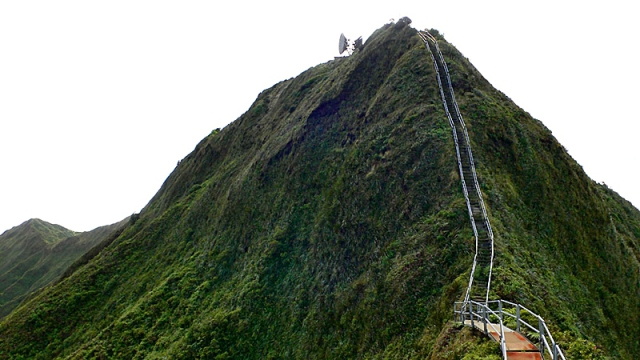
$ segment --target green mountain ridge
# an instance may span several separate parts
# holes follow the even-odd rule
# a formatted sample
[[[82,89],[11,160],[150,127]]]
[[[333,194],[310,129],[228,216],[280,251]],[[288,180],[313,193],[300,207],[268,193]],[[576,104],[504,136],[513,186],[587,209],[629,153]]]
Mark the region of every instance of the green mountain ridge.
[[[47,244],[53,244],[68,237],[75,236],[76,232],[67,229],[62,226],[56,224],[52,224],[37,218],[32,218],[19,225],[7,230],[0,235],[4,238],[27,237],[32,239],[32,241],[41,241]],[[7,240],[3,240],[3,244],[9,241]]]
[[[0,358],[221,358],[422,358],[445,359],[500,358],[496,344],[451,324],[453,302],[464,295],[472,260],[474,241],[459,180],[451,131],[443,109],[432,61],[415,30],[402,21],[379,28],[354,55],[321,64],[263,91],[245,114],[222,130],[213,130],[175,169],[149,204],[116,235],[72,268],[64,278],[30,298],[0,322]],[[545,127],[496,89],[452,46],[433,30],[440,41],[462,115],[466,120],[481,187],[496,237],[496,262],[491,295],[520,303],[542,315],[569,358],[633,358],[640,350],[640,212],[610,189],[591,180]]]
[[[113,225],[100,227],[91,231],[79,233],[39,219],[30,219],[20,225],[6,231],[0,236],[0,318],[8,314],[30,294],[42,288],[53,281],[65,271],[70,265],[122,224],[118,223]]]

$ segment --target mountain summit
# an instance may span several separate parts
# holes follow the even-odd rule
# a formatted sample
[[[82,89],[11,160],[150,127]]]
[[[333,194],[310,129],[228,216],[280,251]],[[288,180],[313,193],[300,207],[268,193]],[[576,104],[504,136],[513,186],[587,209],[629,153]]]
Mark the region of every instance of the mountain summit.
[[[416,30],[401,21],[379,28],[354,55],[324,63],[262,92],[248,111],[222,130],[214,130],[179,164],[147,206],[114,241],[63,280],[33,297],[0,322],[0,357],[79,358],[459,358],[465,355],[499,359],[497,346],[451,324],[453,302],[464,296],[472,262],[474,242],[459,178],[451,130],[442,105],[433,63]],[[603,354],[627,358],[640,352],[640,213],[613,191],[590,180],[545,127],[492,86],[454,47],[433,31],[440,42],[472,144],[479,182],[495,234],[496,253],[491,295],[527,305],[547,320],[569,358],[599,357]]]

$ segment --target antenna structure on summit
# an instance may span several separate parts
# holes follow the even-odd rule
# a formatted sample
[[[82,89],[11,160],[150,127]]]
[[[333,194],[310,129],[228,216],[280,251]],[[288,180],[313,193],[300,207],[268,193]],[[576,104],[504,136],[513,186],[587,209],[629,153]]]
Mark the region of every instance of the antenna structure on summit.
[[[347,39],[345,35],[341,33],[339,41],[339,53],[342,54],[346,51],[350,56],[354,51],[363,47],[363,40],[361,36],[356,39],[355,41],[351,42],[351,40]]]

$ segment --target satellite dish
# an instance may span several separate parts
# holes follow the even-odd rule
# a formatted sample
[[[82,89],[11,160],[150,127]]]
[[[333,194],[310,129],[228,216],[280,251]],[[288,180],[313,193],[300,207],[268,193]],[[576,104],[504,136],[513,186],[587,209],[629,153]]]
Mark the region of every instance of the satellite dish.
[[[361,36],[354,41],[354,50],[357,49],[361,49],[363,46],[363,41]]]
[[[341,33],[339,41],[339,53],[341,54],[348,49],[348,41],[346,37],[345,37],[343,33]]]
[[[344,36],[343,32],[340,36],[339,43],[339,50],[340,54],[344,53],[345,51],[350,55],[357,50],[362,49],[364,44],[363,43],[362,37],[360,37],[353,42],[352,42]]]

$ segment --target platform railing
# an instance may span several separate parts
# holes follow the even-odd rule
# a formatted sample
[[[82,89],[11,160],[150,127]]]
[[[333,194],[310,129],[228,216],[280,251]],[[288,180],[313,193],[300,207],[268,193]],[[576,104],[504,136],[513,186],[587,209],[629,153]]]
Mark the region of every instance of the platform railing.
[[[458,302],[454,303],[454,320],[468,326],[481,329],[487,335],[489,335],[489,328],[493,329],[495,333],[499,333],[501,350],[504,359],[506,359],[506,344],[504,336],[505,321],[506,317],[512,318],[515,322],[515,331],[538,340],[538,348],[543,358],[547,355],[551,360],[567,360],[560,347],[555,341],[546,323],[542,317],[523,306],[509,301],[499,299],[484,303],[471,300],[464,302]],[[529,322],[537,322],[537,324],[532,324]],[[476,323],[483,326],[476,326]]]

